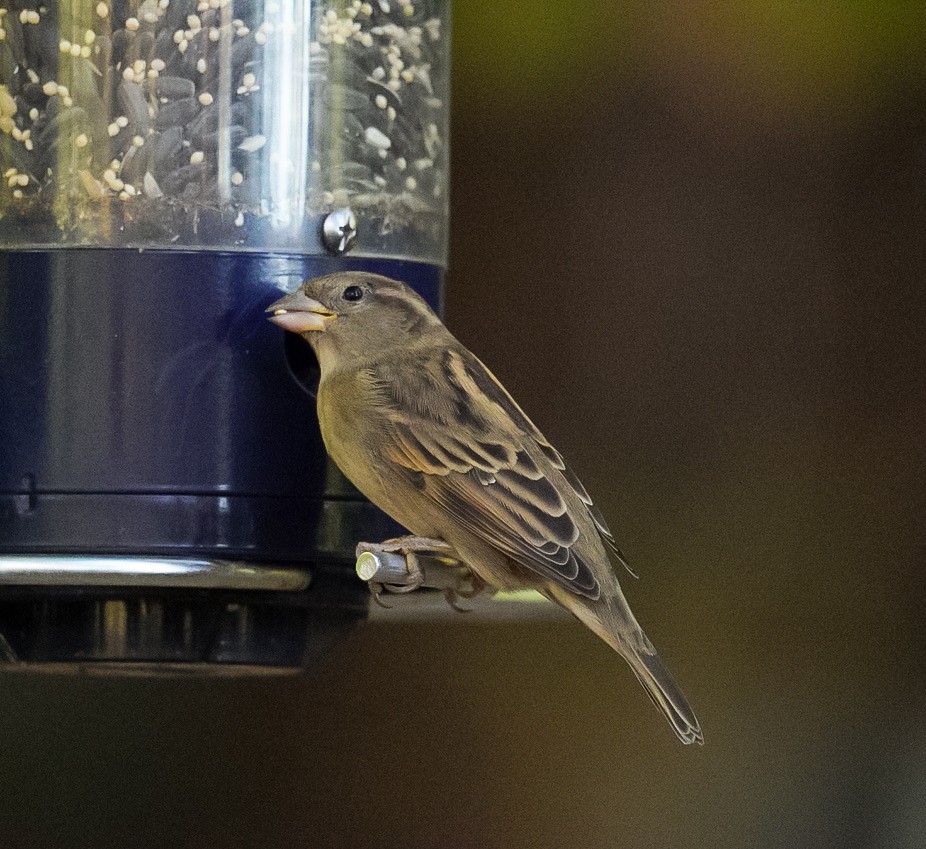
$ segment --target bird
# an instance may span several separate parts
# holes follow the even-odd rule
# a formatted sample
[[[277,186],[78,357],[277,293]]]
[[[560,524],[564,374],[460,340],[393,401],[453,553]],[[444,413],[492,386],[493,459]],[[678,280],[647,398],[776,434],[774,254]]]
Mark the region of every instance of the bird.
[[[368,499],[412,533],[405,550],[446,547],[483,582],[499,590],[533,589],[565,608],[627,661],[638,680],[684,744],[703,743],[703,734],[695,712],[630,610],[611,560],[627,566],[609,528],[582,483],[488,368],[455,338],[423,298],[403,282],[367,272],[344,271],[312,279],[267,308],[269,320],[285,330],[301,335],[313,348],[321,371],[316,404],[324,447],[338,467]]]

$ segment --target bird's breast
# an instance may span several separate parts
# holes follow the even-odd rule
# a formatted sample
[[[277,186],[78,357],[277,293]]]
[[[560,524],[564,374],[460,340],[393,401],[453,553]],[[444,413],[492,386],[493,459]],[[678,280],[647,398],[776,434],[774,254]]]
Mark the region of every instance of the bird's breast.
[[[365,382],[362,375],[339,374],[335,379],[323,380],[318,392],[318,414],[323,440],[330,456],[345,476],[371,501],[402,524],[416,532],[417,519],[420,513],[413,494],[406,492],[408,483],[397,479],[394,467],[383,455],[387,424],[385,411],[381,409],[377,396]]]

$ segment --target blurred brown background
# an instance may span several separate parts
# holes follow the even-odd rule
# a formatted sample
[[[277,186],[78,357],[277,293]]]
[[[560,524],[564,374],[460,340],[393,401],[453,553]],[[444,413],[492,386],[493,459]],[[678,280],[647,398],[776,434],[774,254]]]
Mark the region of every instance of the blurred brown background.
[[[9,676],[0,679],[0,847],[70,847],[649,847],[911,847],[926,846],[926,689],[924,685],[924,255],[926,175],[926,17],[919,2],[570,3],[542,0],[513,4],[468,0],[457,4],[452,262],[447,322],[492,368],[572,463],[602,507],[641,580],[624,582],[635,609],[698,710],[708,742],[702,750],[682,749],[623,664],[584,630],[572,624],[368,626],[352,636],[311,680],[128,682]]]

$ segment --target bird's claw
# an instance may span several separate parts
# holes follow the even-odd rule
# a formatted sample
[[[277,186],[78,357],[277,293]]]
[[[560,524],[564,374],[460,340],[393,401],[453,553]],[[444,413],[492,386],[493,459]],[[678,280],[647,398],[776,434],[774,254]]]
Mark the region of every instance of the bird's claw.
[[[457,599],[460,597],[458,592],[451,588],[444,590],[444,597],[448,605],[455,611],[463,614],[472,612],[472,609],[463,607],[457,604]]]
[[[377,605],[386,608],[391,607],[382,600],[385,594],[407,594],[425,586],[426,577],[418,556],[432,556],[435,561],[440,560],[445,564],[440,571],[432,574],[432,579],[440,574],[440,580],[426,585],[440,588],[448,604],[457,612],[466,613],[471,610],[458,604],[458,599],[472,599],[484,591],[487,585],[484,580],[456,560],[451,547],[442,540],[424,537],[408,536],[384,541],[380,543],[358,543],[356,550],[358,561],[358,573],[366,580]],[[379,567],[365,573],[361,565],[361,558],[364,554],[401,556],[404,560],[404,573],[395,563],[390,570]],[[437,569],[435,564],[427,567]]]
[[[452,549],[448,544],[440,539],[410,535],[402,537],[392,538],[379,543],[360,542],[356,547],[357,556],[364,552],[379,553],[383,552],[392,553],[399,553],[407,556],[414,553],[445,555]]]
[[[472,612],[472,608],[465,608],[456,603],[458,599],[473,599],[483,592],[487,588],[487,583],[470,570],[466,575],[462,576],[455,586],[444,590],[444,597],[450,607],[460,613],[467,613]]]
[[[386,588],[384,584],[371,581],[367,583],[375,603],[380,607],[386,609],[392,609],[392,606],[387,604],[382,600],[382,596]]]
[[[418,590],[424,583],[424,574],[415,552],[432,552],[448,550],[449,546],[441,540],[410,536],[387,540],[381,543],[359,543],[356,548],[357,559],[364,553],[378,554],[382,553],[399,554],[404,557],[406,569],[405,574],[401,576],[401,582],[377,580],[369,580],[368,585],[376,603],[383,608],[391,608],[382,599],[383,593],[403,594]]]

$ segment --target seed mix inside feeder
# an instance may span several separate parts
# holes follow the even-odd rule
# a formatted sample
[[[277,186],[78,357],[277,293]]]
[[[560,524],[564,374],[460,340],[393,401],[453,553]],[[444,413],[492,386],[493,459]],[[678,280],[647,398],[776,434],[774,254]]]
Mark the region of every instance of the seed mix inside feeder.
[[[359,245],[377,254],[414,255],[442,261],[446,221],[447,39],[445,2],[311,2],[289,4],[285,11],[275,0],[116,0],[9,1],[0,12],[0,151],[4,177],[0,190],[0,245],[85,244],[316,250],[319,218],[332,209],[349,206],[358,214]]]

